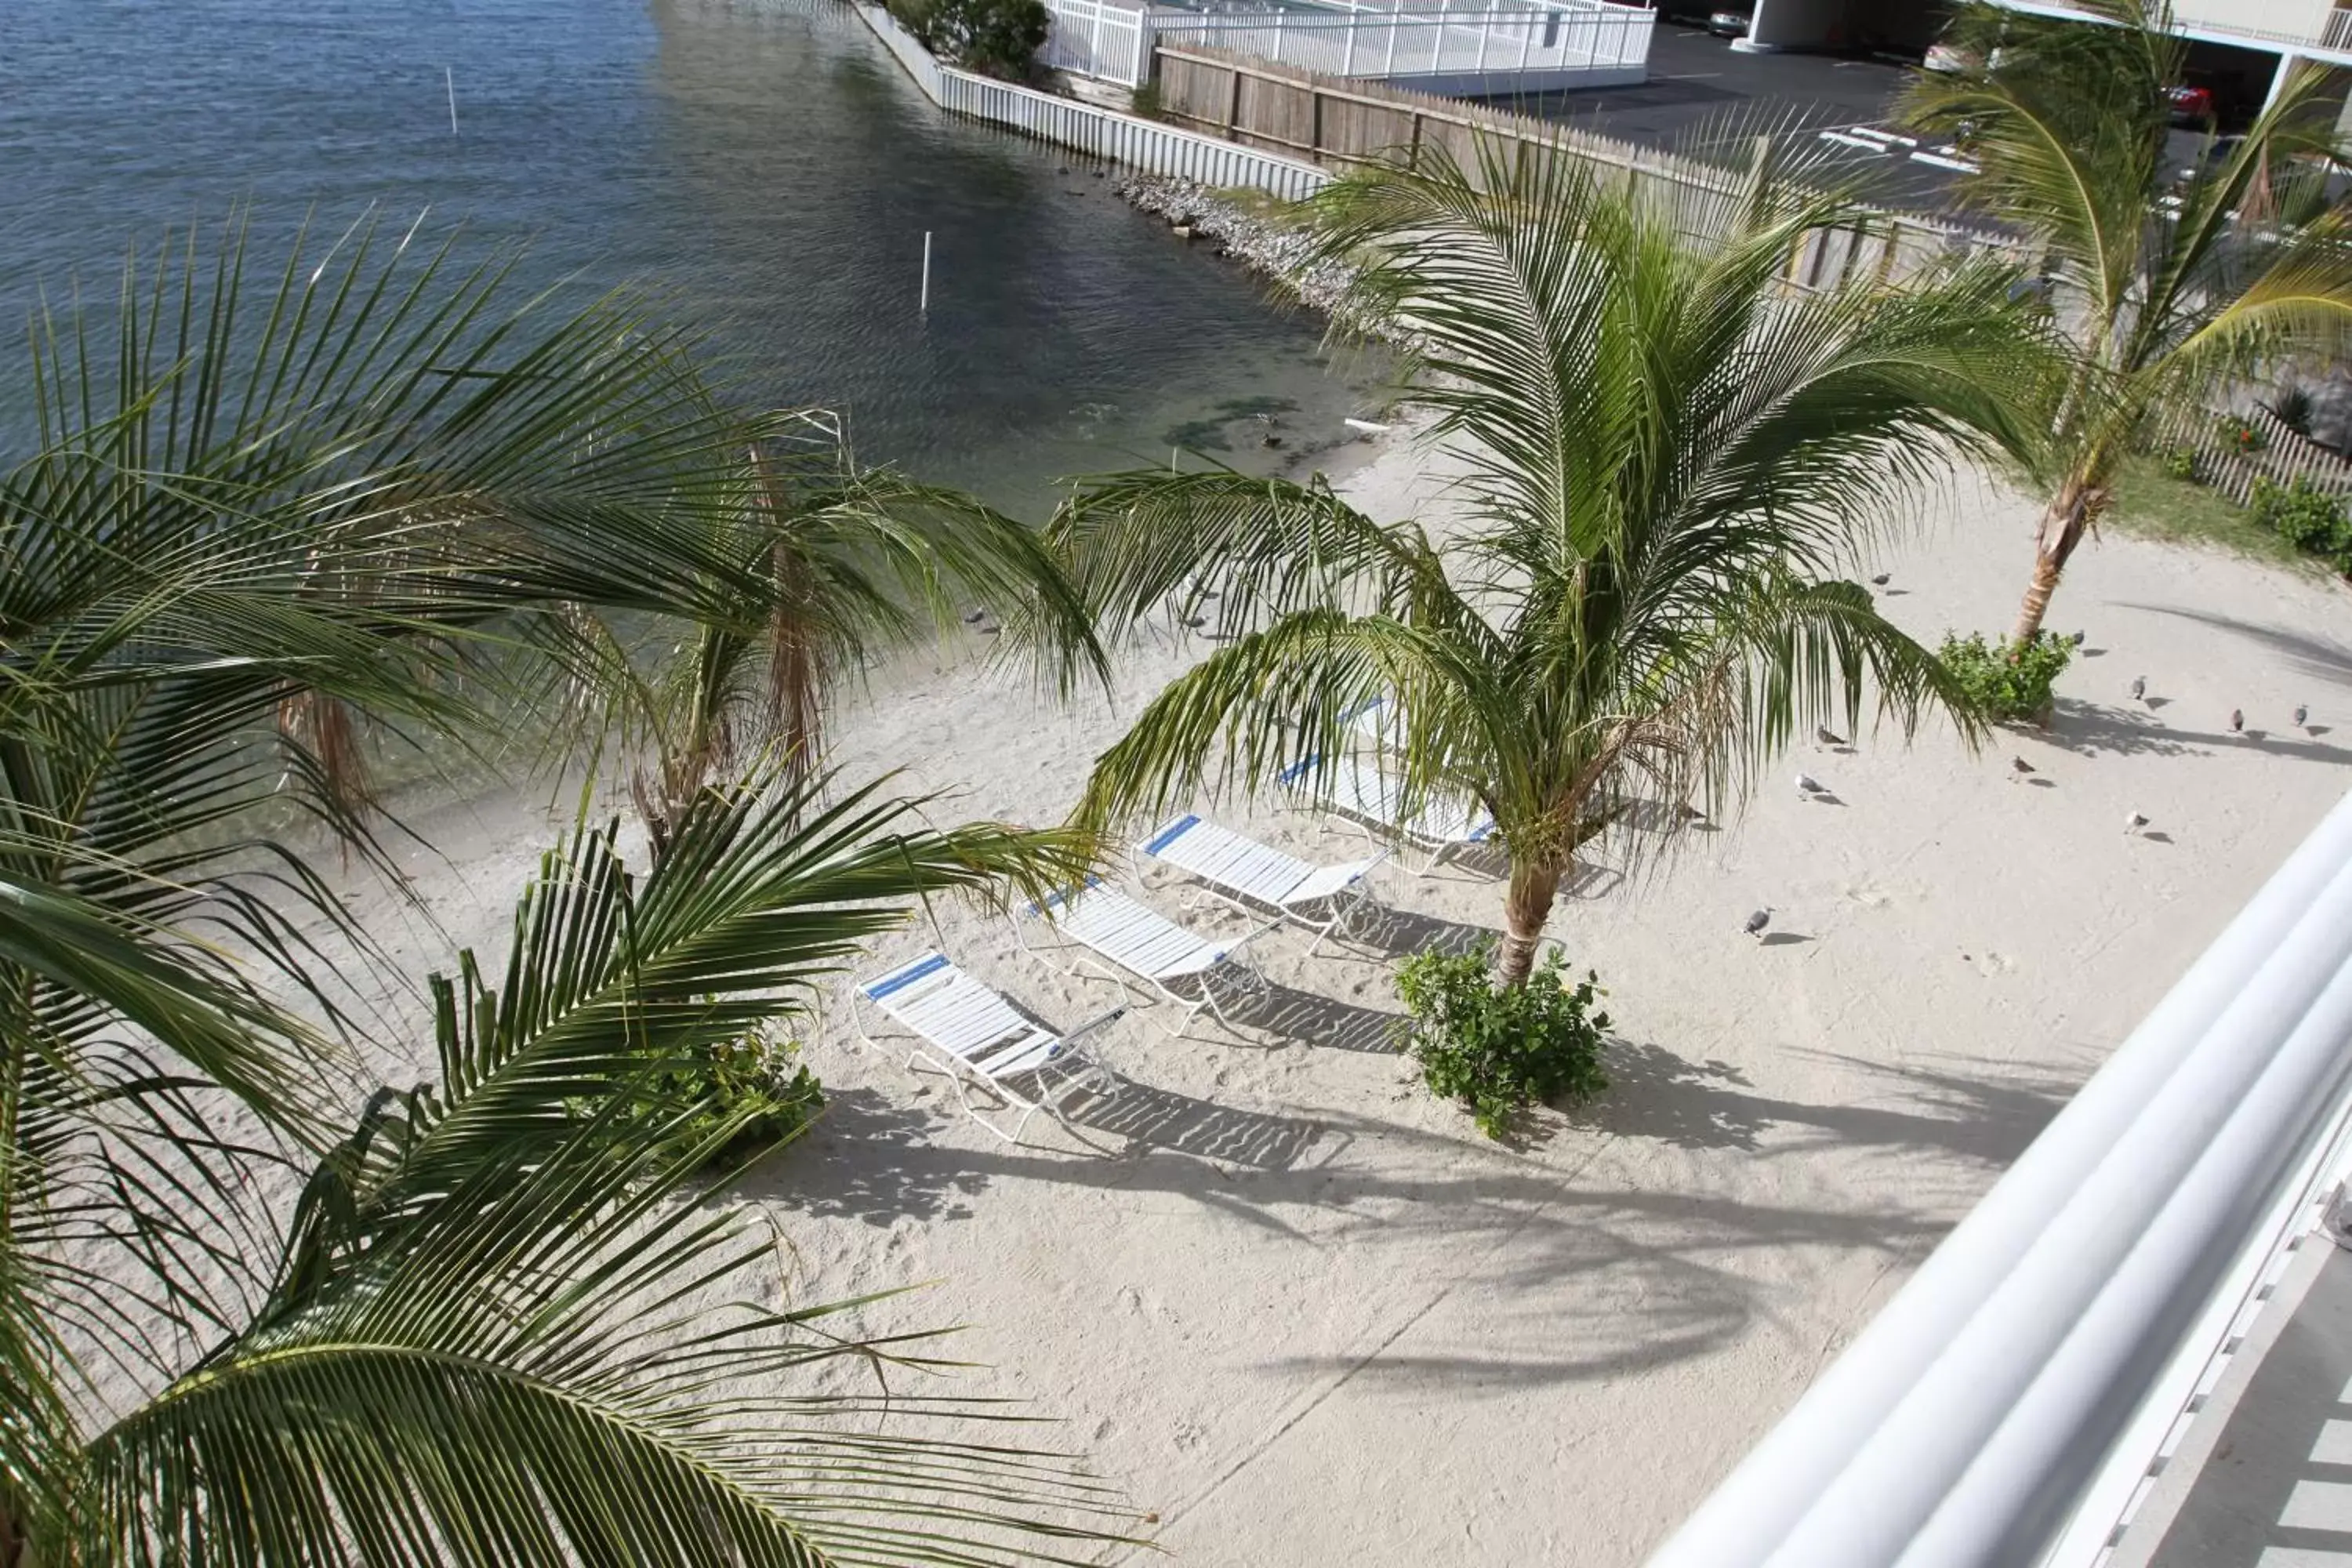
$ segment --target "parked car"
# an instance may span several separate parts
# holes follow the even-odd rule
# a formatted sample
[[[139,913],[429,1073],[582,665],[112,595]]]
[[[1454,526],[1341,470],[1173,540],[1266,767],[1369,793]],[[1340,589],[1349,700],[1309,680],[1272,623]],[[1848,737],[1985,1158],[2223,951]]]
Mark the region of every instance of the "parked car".
[[[1979,58],[1975,54],[1947,42],[1938,41],[1928,47],[1922,63],[1925,69],[1940,74],[1962,75],[1973,71],[1979,65]]]
[[[2209,122],[2213,119],[2215,109],[2214,96],[2210,90],[2203,87],[2182,85],[2167,88],[2165,94],[2175,124]]]
[[[1748,36],[1752,21],[1752,13],[1746,9],[1717,9],[1708,16],[1706,29],[1709,33],[1720,37],[1738,39]]]

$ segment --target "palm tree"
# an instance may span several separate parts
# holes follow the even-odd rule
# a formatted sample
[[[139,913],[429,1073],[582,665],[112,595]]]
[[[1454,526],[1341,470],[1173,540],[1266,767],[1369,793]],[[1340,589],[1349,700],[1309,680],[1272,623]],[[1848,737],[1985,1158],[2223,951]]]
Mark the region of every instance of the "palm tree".
[[[1423,368],[1408,391],[1461,463],[1462,525],[1446,532],[1364,516],[1319,479],[1300,486],[1222,472],[1113,476],[1076,494],[1051,531],[1087,600],[1115,624],[1143,616],[1176,591],[1213,593],[1223,646],[1162,691],[1096,764],[1079,815],[1091,832],[1174,805],[1208,783],[1265,788],[1288,766],[1347,752],[1350,714],[1374,697],[1393,698],[1403,719],[1392,761],[1407,811],[1441,795],[1474,795],[1494,816],[1510,864],[1499,978],[1521,984],[1578,847],[1639,793],[1670,806],[1734,792],[1800,727],[1858,718],[1866,689],[1907,735],[1932,705],[1975,723],[1938,661],[1878,615],[1867,589],[1833,576],[1960,449],[2006,423],[1993,384],[2027,342],[2000,269],[1972,263],[1895,294],[1862,281],[1801,295],[1781,282],[1792,248],[1818,230],[1865,221],[1846,201],[1799,191],[1759,164],[1704,246],[1685,240],[1682,214],[1563,158],[1534,163],[1485,145],[1468,170],[1424,147],[1419,166],[1364,172],[1318,197],[1326,254],[1362,259],[1354,310],[1420,345]]]
[[[470,963],[438,994],[442,1081],[348,1110],[351,1046],[387,1047],[346,1004],[377,954],[301,844],[323,841],[388,874],[366,761],[386,735],[425,756],[490,753],[551,681],[602,679],[573,627],[583,615],[753,633],[772,597],[750,454],[800,429],[798,419],[730,410],[702,382],[688,339],[606,300],[571,312],[505,309],[498,263],[469,270],[362,230],[256,288],[236,237],[208,267],[194,246],[125,286],[113,321],[37,322],[30,448],[0,482],[0,1566],[143,1559],[195,1562],[991,1561],[951,1538],[1064,1494],[1053,1470],[951,1454],[932,1466],[900,1438],[718,1449],[725,1433],[824,1410],[737,1406],[705,1377],[722,1351],[775,1369],[812,1353],[772,1312],[747,1333],[693,1318],[671,1286],[727,1277],[733,1226],[690,1218],[671,1198],[738,1111],[677,1088],[714,1038],[793,1017],[826,969],[921,894],[979,889],[1028,866],[1071,869],[1058,842],[992,828],[923,834],[866,794],[821,812],[814,776],[677,806],[664,869],[633,891],[604,837],[576,844],[526,905],[506,987],[481,987]],[[300,1182],[273,1204],[273,1171]]]
[[[2063,398],[2030,467],[2049,495],[2013,640],[2033,637],[2075,547],[2110,509],[2117,468],[2145,439],[2150,416],[2169,408],[2193,408],[2217,389],[2258,368],[2337,352],[2352,321],[2352,257],[2344,209],[2326,201],[2324,178],[2336,152],[2322,69],[2297,70],[2241,139],[2204,141],[2185,163],[2175,154],[2168,89],[2179,82],[2188,42],[2171,35],[2164,0],[2084,0],[2075,8],[2105,23],[2059,22],[1971,5],[1953,25],[1975,67],[1957,75],[1921,74],[1903,110],[1912,124],[1957,136],[1979,172],[1960,180],[1960,199],[2017,228],[2045,256],[2066,360]]]
[[[1000,1563],[1060,1557],[1055,1540],[1097,1538],[1117,1517],[1117,1495],[1054,1455],[945,1440],[921,1424],[987,1412],[898,1385],[942,1366],[913,1334],[875,1343],[816,1326],[849,1304],[757,1305],[749,1299],[777,1244],[743,1210],[701,1208],[700,1166],[743,1131],[744,1107],[667,1088],[716,1045],[807,1018],[819,987],[921,898],[1067,878],[1084,866],[1055,835],[984,826],[934,832],[870,785],[822,806],[801,786],[708,792],[677,820],[669,856],[639,884],[605,832],[588,832],[551,855],[520,904],[503,977],[485,978],[471,953],[433,984],[436,1075],[427,1086],[381,1089],[303,1161],[226,1138],[167,1066],[99,1029],[49,1037],[10,1087],[7,1460],[0,1531],[10,1565],[142,1562],[352,1564]],[[825,1362],[869,1366],[871,1394],[820,1395],[794,1387]]]
[[[826,708],[839,681],[875,657],[952,628],[976,600],[1003,660],[1026,659],[1039,681],[1065,696],[1084,675],[1108,681],[1108,663],[1085,611],[1034,530],[972,498],[856,463],[838,416],[824,410],[777,415],[777,428],[746,458],[744,510],[755,525],[740,532],[736,576],[712,585],[713,598],[735,597],[731,612],[700,616],[648,651],[639,616],[614,619],[583,606],[560,623],[580,639],[572,659],[601,669],[569,693],[574,725],[558,749],[566,755],[608,736],[631,758],[633,796],[659,855],[674,820],[705,787],[763,752],[803,771],[822,765]]]

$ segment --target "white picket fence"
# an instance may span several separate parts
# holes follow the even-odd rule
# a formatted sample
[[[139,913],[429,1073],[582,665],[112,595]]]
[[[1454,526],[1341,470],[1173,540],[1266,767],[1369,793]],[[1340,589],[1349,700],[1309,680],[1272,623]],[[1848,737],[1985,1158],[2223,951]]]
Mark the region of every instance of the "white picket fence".
[[[1142,6],[1116,4],[1113,0],[1045,0],[1053,22],[1039,59],[1054,69],[1134,87],[1149,79],[1153,31],[1149,15]]]
[[[1153,13],[1150,25],[1163,39],[1232,50],[1326,75],[1381,80],[1423,91],[1479,96],[1640,83],[1645,79],[1655,13],[1620,5],[1596,4],[1579,6],[1428,8],[1360,5],[1353,9],[1182,16],[1164,11]]]
[[[1301,200],[1329,182],[1331,176],[1315,165],[994,79],[940,64],[881,8],[864,0],[854,0],[854,11],[890,50],[929,98],[944,110],[1015,129],[1066,147],[1151,173],[1197,181],[1213,187],[1245,187],[1265,191],[1286,200]]]

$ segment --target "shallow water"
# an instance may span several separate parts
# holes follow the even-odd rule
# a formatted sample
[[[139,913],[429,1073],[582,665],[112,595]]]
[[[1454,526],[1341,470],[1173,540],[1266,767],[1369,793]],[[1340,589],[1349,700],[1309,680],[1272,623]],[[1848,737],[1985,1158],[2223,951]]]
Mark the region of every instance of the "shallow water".
[[[933,110],[845,10],[826,0],[7,0],[0,14],[0,321],[15,321],[39,298],[110,292],[126,250],[153,247],[169,226],[217,222],[248,202],[261,255],[276,255],[301,223],[337,232],[373,207],[396,230],[425,209],[428,234],[462,226],[468,254],[527,240],[520,284],[652,287],[716,334],[715,350],[747,397],[844,408],[861,453],[1034,514],[1057,475],[1164,460],[1178,443],[1261,468],[1339,435],[1375,368],[1343,353],[1329,374],[1314,319],[1269,302],[1258,285],[1126,207],[1081,160]],[[916,309],[924,230],[935,233],[931,310]],[[22,395],[14,356],[0,353],[0,397]],[[458,128],[452,135],[445,68],[455,86]],[[1263,447],[1272,420],[1285,448]]]

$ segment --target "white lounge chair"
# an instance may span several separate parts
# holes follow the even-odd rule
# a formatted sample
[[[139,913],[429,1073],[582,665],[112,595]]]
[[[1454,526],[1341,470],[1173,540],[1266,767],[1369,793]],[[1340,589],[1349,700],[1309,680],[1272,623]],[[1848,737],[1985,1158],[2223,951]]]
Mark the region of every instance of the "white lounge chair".
[[[1190,813],[1169,822],[1137,847],[1139,853],[1194,878],[1213,895],[1245,912],[1273,911],[1317,932],[1315,949],[1326,936],[1343,931],[1365,900],[1363,879],[1389,856],[1385,848],[1363,859],[1319,867]],[[1327,907],[1328,916],[1318,921],[1306,911],[1318,903]]]
[[[935,951],[856,987],[857,995],[913,1033],[918,1042],[906,1059],[910,1068],[927,1054],[944,1069],[964,1110],[983,1127],[1016,1143],[1031,1117],[1041,1108],[1067,1128],[1062,1104],[1082,1091],[1107,1096],[1116,1090],[1117,1079],[1075,1046],[1082,1037],[1106,1027],[1127,1011],[1118,1007],[1063,1035],[1021,1015],[995,991],[963,972]],[[1023,1112],[1010,1133],[994,1124],[971,1103],[968,1080]],[[1039,1092],[1025,1096],[1010,1086],[1020,1079],[1034,1080]],[[856,1020],[861,1038],[875,1046],[861,1012]]]
[[[1326,811],[1355,823],[1381,829],[1423,852],[1424,858],[1420,868],[1407,867],[1414,875],[1429,875],[1454,851],[1486,842],[1496,829],[1495,820],[1465,795],[1439,795],[1425,802],[1421,810],[1405,818],[1402,779],[1375,761],[1352,756],[1337,759],[1316,776],[1317,758],[1296,763],[1280,775],[1280,783],[1296,792],[1307,794]]]
[[[1059,891],[1023,911],[1078,948],[1099,958],[1111,967],[1093,966],[1101,977],[1125,987],[1127,975],[1141,980],[1181,1012],[1181,1021],[1170,1033],[1181,1037],[1202,1007],[1211,1010],[1229,1029],[1236,1027],[1225,1011],[1221,986],[1245,994],[1264,989],[1265,982],[1234,957],[1240,948],[1259,932],[1251,931],[1230,942],[1206,940],[1096,877],[1082,886]],[[1031,944],[1022,921],[1014,921],[1015,933],[1024,949],[1074,975],[1083,973],[1078,964],[1062,963],[1052,952]]]

